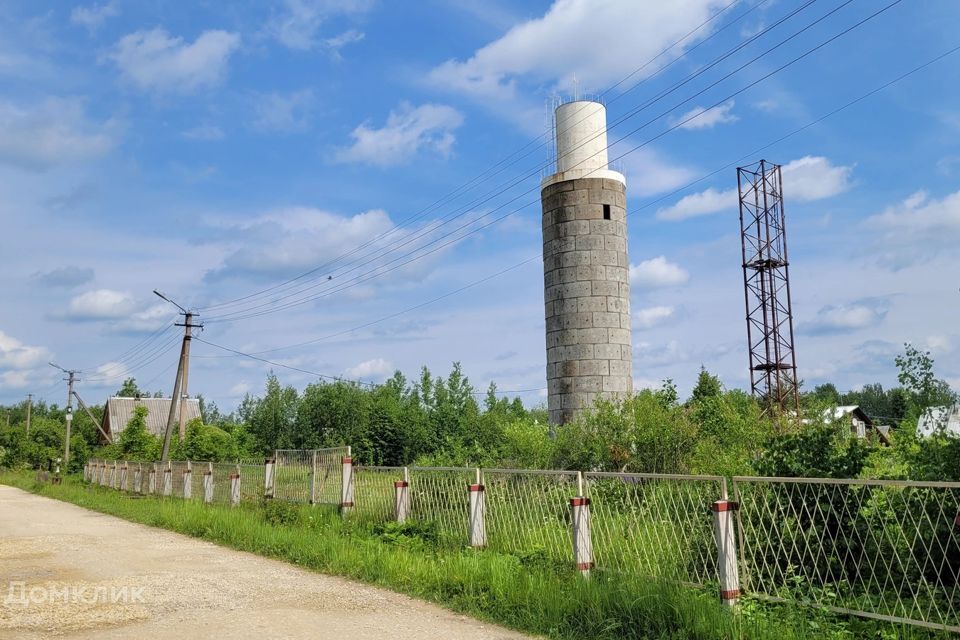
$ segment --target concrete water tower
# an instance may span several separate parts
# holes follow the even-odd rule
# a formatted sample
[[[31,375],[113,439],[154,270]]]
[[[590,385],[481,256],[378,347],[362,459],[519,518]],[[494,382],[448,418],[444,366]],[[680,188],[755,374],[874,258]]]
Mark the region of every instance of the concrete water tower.
[[[555,112],[556,172],[541,183],[549,420],[551,424],[563,424],[573,419],[599,397],[611,399],[632,393],[632,349],[630,315],[629,265],[627,247],[625,177],[608,168],[605,106],[597,102],[578,100],[559,106]]]

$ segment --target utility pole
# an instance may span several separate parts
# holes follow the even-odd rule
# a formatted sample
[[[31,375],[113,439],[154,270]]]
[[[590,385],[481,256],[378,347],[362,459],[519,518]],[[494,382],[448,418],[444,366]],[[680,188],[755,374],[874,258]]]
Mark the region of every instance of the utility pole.
[[[184,308],[158,291],[154,290],[156,295],[177,307],[184,318],[183,322],[175,325],[184,327],[184,334],[167,423],[165,432],[161,458],[161,463],[168,460],[174,422],[179,418],[179,436],[182,441],[185,436],[185,415],[183,409],[183,402],[187,397],[187,386],[189,375],[189,359],[193,328],[202,328],[203,324],[194,324],[193,320],[197,314]]]
[[[26,427],[26,434],[29,435],[31,423],[32,402],[32,398],[33,394],[28,394],[27,412]]]
[[[65,419],[66,424],[64,445],[63,468],[65,474],[68,467],[70,452],[70,442],[72,421],[73,417],[72,410],[72,401],[74,394],[74,383],[80,381],[75,375],[81,372],[74,370],[67,370],[51,362],[50,365],[66,373],[68,377],[64,379],[68,382],[68,395]]]

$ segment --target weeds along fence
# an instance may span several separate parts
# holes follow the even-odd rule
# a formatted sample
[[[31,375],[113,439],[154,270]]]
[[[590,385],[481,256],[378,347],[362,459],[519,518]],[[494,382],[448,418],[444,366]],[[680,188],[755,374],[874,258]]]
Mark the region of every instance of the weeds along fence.
[[[658,579],[718,589],[722,600],[734,604],[743,593],[751,597],[827,608],[835,612],[960,632],[960,483],[740,477],[705,476],[469,468],[354,466],[348,448],[278,451],[267,460],[243,460],[236,464],[177,461],[164,464],[90,460],[84,470],[85,481],[125,491],[232,505],[269,498],[298,503],[337,506],[345,517],[380,525],[391,521],[419,523],[418,530],[439,546],[454,549],[470,546],[519,557],[520,562],[556,568]]]

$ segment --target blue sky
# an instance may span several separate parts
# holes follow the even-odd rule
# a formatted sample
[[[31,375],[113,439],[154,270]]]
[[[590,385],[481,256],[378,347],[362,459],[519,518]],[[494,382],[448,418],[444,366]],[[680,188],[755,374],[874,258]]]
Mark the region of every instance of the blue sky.
[[[154,288],[201,312],[202,339],[308,371],[378,382],[397,368],[414,377],[422,364],[441,374],[457,359],[479,389],[495,379],[502,390],[545,387],[538,183],[549,153],[543,143],[548,103],[577,91],[605,96],[613,146],[627,175],[636,387],[674,378],[685,393],[703,364],[732,388],[748,384],[734,169],[725,166],[762,157],[783,164],[799,373],[808,385],[830,380],[847,389],[871,382],[895,383],[894,356],[906,341],[931,349],[941,375],[960,388],[960,277],[960,128],[958,52],[773,146],[758,150],[960,44],[955,28],[960,7],[949,0],[904,0],[781,71],[776,69],[887,6],[885,0],[672,0],[559,0],[555,2],[326,0],[217,3],[8,1],[0,5],[0,292],[0,402],[16,401],[31,393],[62,404],[63,387],[48,361],[84,371],[79,389],[89,402],[99,402],[129,374],[152,390],[171,389],[178,343],[174,309],[151,294]],[[196,341],[189,388],[231,409],[246,391],[258,392],[270,366]],[[274,366],[281,379],[302,388],[314,377]],[[516,268],[435,303],[397,314],[519,264]],[[543,401],[541,390],[522,394],[530,405]]]

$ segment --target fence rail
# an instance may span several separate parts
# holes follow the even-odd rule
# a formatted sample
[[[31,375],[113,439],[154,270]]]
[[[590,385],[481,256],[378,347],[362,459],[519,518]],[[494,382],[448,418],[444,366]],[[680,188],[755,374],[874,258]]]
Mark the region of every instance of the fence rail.
[[[811,604],[845,614],[960,632],[960,483],[881,480],[746,477],[725,478],[716,476],[447,467],[354,466],[349,447],[319,450],[278,450],[271,458],[225,463],[175,461],[164,463],[90,460],[84,470],[85,481],[130,492],[226,504],[267,499],[339,506],[344,516],[376,523],[410,520],[428,524],[442,546],[458,548],[468,545],[556,566],[670,580],[693,585],[720,585],[722,599],[733,603],[741,592],[763,599]]]

